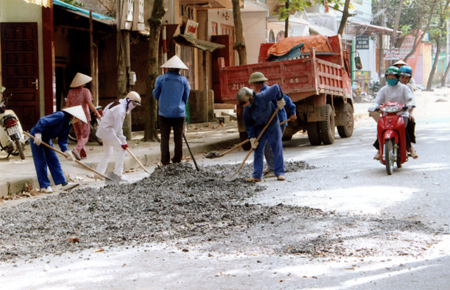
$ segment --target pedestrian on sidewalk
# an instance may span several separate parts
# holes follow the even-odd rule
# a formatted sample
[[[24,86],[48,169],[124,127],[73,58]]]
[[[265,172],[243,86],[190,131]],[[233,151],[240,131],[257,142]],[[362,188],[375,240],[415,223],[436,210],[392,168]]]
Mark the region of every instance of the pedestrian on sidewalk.
[[[101,120],[101,116],[96,109],[93,103],[93,98],[91,93],[89,89],[84,87],[88,83],[93,79],[89,76],[85,75],[81,73],[77,73],[74,78],[70,86],[71,90],[69,90],[66,100],[65,108],[81,105],[85,114],[87,121],[87,123],[78,122],[73,124],[73,126],[77,139],[77,143],[75,147],[72,152],[76,159],[79,160],[87,158],[86,148],[85,146],[89,139],[90,133],[90,123],[91,119],[90,110],[94,112],[99,120]]]
[[[256,140],[274,113],[277,107],[281,109],[285,107],[285,102],[283,98],[283,94],[279,86],[276,84],[257,94],[252,90],[246,87],[241,88],[237,95],[238,104],[244,106],[244,120],[245,126],[251,145],[254,150],[254,171],[251,177],[247,179],[247,182],[258,182],[262,180],[264,162],[263,157],[265,145],[267,141],[271,147],[274,158],[274,172],[278,180],[285,181],[284,170],[284,164],[280,123],[277,115],[270,123],[258,142]],[[260,142],[263,146],[257,146]],[[273,102],[274,101],[278,104],[275,106]]]
[[[280,123],[287,120],[287,112],[285,108],[287,106],[290,116],[289,118],[292,123],[297,119],[296,110],[296,106],[292,101],[287,95],[283,94],[283,98],[286,104],[282,109],[280,109],[277,115]],[[266,160],[267,168],[263,170],[264,177],[268,178],[272,177],[276,177],[274,170],[274,156],[268,141],[267,140],[265,144],[264,155]],[[266,83],[267,79],[262,72],[253,72],[248,82],[253,88],[257,92],[261,92],[267,89],[269,87]],[[282,137],[288,124],[286,123],[281,125],[281,135]],[[273,105],[277,106],[276,100],[273,100]]]
[[[64,187],[69,185],[64,176],[59,160],[54,151],[40,143],[44,142],[53,147],[52,139],[57,138],[60,149],[65,154],[67,159],[74,160],[72,153],[68,148],[68,137],[72,124],[81,121],[85,123],[87,122],[85,115],[81,106],[74,106],[76,107],[65,108],[60,111],[41,118],[35,126],[31,129],[30,134],[35,137],[30,144],[35,167],[41,192],[49,193],[53,192],[48,175],[47,168],[49,169],[55,185],[62,184]]]
[[[124,99],[121,99],[107,105],[103,112],[103,117],[96,132],[96,136],[102,139],[104,152],[98,165],[96,171],[104,175],[106,171],[109,161],[114,151],[116,152],[115,168],[113,172],[117,177],[122,177],[124,166],[125,156],[128,145],[122,129],[125,118],[136,106],[140,106],[141,102],[141,96],[136,92],[131,90]]]
[[[158,115],[161,138],[160,148],[161,152],[161,161],[162,165],[168,165],[170,162],[169,140],[171,130],[173,127],[175,148],[172,163],[180,163],[182,158],[183,135],[184,123],[186,115],[186,104],[189,98],[190,88],[187,80],[184,76],[180,75],[180,69],[188,70],[187,66],[175,55],[160,67],[169,69],[167,73],[157,77],[153,92],[153,96],[159,103]]]

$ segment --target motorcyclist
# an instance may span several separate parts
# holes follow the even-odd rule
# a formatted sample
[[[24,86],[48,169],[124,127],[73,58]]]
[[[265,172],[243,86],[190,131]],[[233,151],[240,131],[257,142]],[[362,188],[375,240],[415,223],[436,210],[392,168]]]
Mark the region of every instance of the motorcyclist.
[[[394,66],[392,66],[387,68],[385,74],[387,82],[387,85],[381,89],[378,93],[376,98],[372,104],[369,108],[369,112],[375,112],[379,107],[387,102],[396,102],[405,105],[408,109],[408,110],[399,112],[398,115],[400,115],[404,118],[405,126],[406,127],[408,123],[409,115],[409,110],[414,107],[415,106],[413,94],[409,88],[399,82],[400,73],[400,69]],[[418,156],[411,146],[408,132],[405,129],[406,139],[406,148],[408,152],[410,152],[412,158],[416,159]],[[379,143],[377,139],[373,146],[378,150],[374,158],[375,160],[379,160],[380,156]],[[378,117],[379,119],[379,112]]]
[[[414,83],[413,85],[411,81],[412,79],[412,74],[413,72],[411,67],[407,65],[405,65],[400,68],[400,79],[399,77],[400,82],[408,87],[413,93],[413,99],[415,103],[414,94],[415,88]],[[409,110],[409,120],[407,129],[409,134],[410,140],[412,143],[416,143],[415,140],[415,119],[413,113],[415,106]]]

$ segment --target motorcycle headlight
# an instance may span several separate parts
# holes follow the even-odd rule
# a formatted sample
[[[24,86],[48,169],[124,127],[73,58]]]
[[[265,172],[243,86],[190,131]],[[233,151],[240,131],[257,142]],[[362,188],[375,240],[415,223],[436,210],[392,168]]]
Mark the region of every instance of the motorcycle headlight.
[[[402,108],[398,106],[386,106],[382,108],[379,109],[382,111],[388,113],[394,113],[400,111]]]

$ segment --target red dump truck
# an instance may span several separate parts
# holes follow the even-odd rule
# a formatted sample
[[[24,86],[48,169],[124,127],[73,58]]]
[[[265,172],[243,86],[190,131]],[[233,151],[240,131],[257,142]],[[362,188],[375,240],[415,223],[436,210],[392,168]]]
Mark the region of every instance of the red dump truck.
[[[236,95],[240,88],[247,86],[250,75],[254,72],[262,72],[268,80],[268,85],[279,84],[284,94],[288,95],[296,105],[297,120],[293,123],[289,123],[282,140],[290,140],[295,133],[301,130],[307,131],[310,145],[333,144],[335,136],[335,127],[337,127],[339,135],[344,138],[352,136],[354,123],[353,114],[353,105],[348,58],[348,53],[343,48],[340,35],[332,36],[315,35],[313,36],[289,37],[284,40],[284,45],[269,43],[261,44],[259,58],[259,63],[255,64],[230,67],[225,67],[223,59],[219,58],[220,90],[220,98],[222,102],[237,104]],[[247,139],[243,118],[243,110],[242,106],[237,106],[238,125],[241,141]]]

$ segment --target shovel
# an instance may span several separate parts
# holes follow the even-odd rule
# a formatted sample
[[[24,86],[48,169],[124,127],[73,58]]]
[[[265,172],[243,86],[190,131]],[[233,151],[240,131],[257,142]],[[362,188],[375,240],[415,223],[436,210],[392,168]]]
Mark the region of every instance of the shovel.
[[[135,160],[143,169],[146,173],[151,174],[144,166],[140,161],[131,151],[128,147],[126,149],[127,151]],[[122,144],[119,138],[116,136],[117,139],[120,144]],[[116,176],[118,175],[113,174]],[[119,178],[120,180],[120,177]]]
[[[93,172],[107,180],[111,180],[110,178],[98,172],[92,168],[85,164],[75,159],[73,161],[87,169]],[[61,151],[57,149],[42,141],[42,143],[41,144],[58,153],[66,157],[66,155]],[[27,132],[24,131],[23,133],[27,136],[33,139],[34,139],[34,136],[33,136]]]
[[[239,172],[243,167],[246,161],[250,155],[253,151],[254,150],[252,146],[249,151],[244,160],[235,173],[233,173],[229,175],[224,178],[225,181],[233,181],[237,176]],[[257,137],[256,141],[257,143],[265,132],[267,128],[274,118],[275,117],[276,117],[279,110],[279,108],[277,108],[265,126],[262,130],[258,137]]]
[[[251,140],[247,139],[241,142],[242,143],[237,144],[231,148],[221,153],[220,152],[212,151],[208,153],[205,157],[206,158],[212,159],[222,157],[237,148],[241,146],[250,141]],[[280,123],[280,125],[287,123],[290,120],[288,119]]]
[[[197,171],[199,171],[199,168],[193,155],[189,145],[186,138],[184,133],[183,132],[183,137],[189,151],[190,155],[191,156],[194,163]]]

